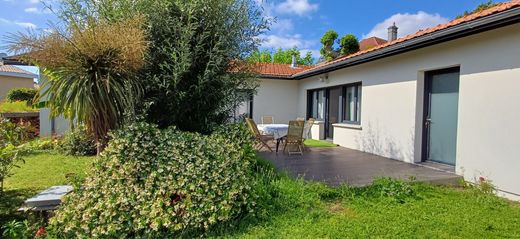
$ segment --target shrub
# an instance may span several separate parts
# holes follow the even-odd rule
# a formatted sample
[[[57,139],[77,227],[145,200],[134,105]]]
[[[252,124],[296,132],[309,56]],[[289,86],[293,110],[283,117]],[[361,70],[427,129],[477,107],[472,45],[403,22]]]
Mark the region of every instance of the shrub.
[[[22,142],[23,134],[23,128],[20,127],[7,119],[0,117],[0,148],[2,148],[6,146],[11,144],[13,145],[17,145]]]
[[[240,146],[237,142],[219,134],[206,136],[195,133],[181,132],[172,127],[161,131],[156,126],[143,123],[136,123],[111,133],[111,139],[106,149],[96,161],[91,172],[81,187],[65,197],[64,202],[50,222],[54,232],[60,237],[151,238],[175,237],[207,230],[210,226],[227,221],[245,211],[251,203],[250,188],[250,164],[249,153],[243,150],[251,146]]]
[[[3,191],[3,180],[10,175],[10,172],[13,167],[17,167],[18,163],[23,161],[19,156],[20,151],[24,151],[16,147],[18,145],[21,143],[25,133],[24,128],[17,125],[4,118],[0,118],[0,193],[4,192]]]
[[[64,135],[63,139],[59,141],[59,148],[64,154],[78,156],[82,156],[95,155],[97,151],[95,142],[94,137],[89,134],[84,126],[79,126],[69,131]]]
[[[29,88],[14,88],[10,90],[9,91],[6,97],[7,101],[12,102],[21,101],[25,101],[29,103],[27,104],[32,104],[32,102],[37,93],[37,90]]]

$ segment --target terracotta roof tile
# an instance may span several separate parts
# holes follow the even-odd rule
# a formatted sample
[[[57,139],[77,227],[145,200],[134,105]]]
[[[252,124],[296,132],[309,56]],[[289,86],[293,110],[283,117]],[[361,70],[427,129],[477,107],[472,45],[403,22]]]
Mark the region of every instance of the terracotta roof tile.
[[[10,65],[0,65],[0,73],[4,72],[7,73],[14,73],[23,74],[34,75],[33,73],[29,72],[14,66]]]
[[[254,69],[257,72],[261,75],[265,77],[289,77],[295,74],[311,68],[314,66],[299,65],[295,68],[292,68],[290,64],[265,63],[255,63]]]
[[[387,40],[382,39],[377,37],[371,37],[369,38],[363,39],[359,44],[361,52],[362,51],[367,50],[378,46],[387,43]]]
[[[374,51],[403,42],[426,35],[434,32],[442,30],[464,23],[480,18],[511,9],[515,8],[520,6],[520,0],[512,0],[512,1],[501,3],[494,7],[472,14],[456,19],[446,23],[437,25],[437,26],[418,31],[418,32],[402,37],[390,42],[362,51],[349,55],[337,58],[337,59],[316,66],[311,69],[308,69],[298,73],[302,74],[312,70],[319,69],[335,63],[339,62],[358,56]]]

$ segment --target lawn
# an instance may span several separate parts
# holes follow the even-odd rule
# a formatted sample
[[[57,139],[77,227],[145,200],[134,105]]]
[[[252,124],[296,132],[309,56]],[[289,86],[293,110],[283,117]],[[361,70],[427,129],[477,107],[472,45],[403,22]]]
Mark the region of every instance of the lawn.
[[[11,102],[7,102],[3,101],[5,102],[0,102],[0,113],[22,112],[38,112],[38,109],[27,105],[28,104],[24,101]]]
[[[457,188],[437,186],[420,183],[407,183],[386,179],[376,180],[376,184],[365,188],[352,188],[345,186],[332,188],[320,183],[313,183],[292,179],[276,172],[268,162],[259,159],[259,165],[255,178],[258,195],[256,212],[245,216],[230,223],[224,223],[212,228],[206,237],[214,238],[389,238],[520,238],[520,204],[507,201],[482,191],[476,187]],[[94,157],[78,157],[64,156],[54,152],[34,154],[26,158],[26,163],[14,170],[15,174],[6,181],[7,192],[0,204],[0,223],[16,218],[12,211],[27,197],[49,186],[67,183],[66,175],[71,172],[83,177]]]
[[[306,139],[304,142],[304,144],[308,147],[337,147],[337,145],[332,143],[328,141],[318,140],[310,139]]]
[[[406,183],[385,179],[378,179],[376,184],[365,188],[351,188],[347,187],[331,188],[319,183],[309,183],[281,176],[270,183],[268,200],[257,204],[265,209],[259,214],[265,216],[262,220],[247,218],[241,220],[230,226],[215,229],[210,236],[216,238],[386,238],[520,238],[520,205],[497,197],[474,187],[458,188],[445,187],[419,183]]]
[[[36,153],[24,157],[25,163],[20,165],[20,168],[14,168],[12,171],[13,175],[5,180],[5,194],[0,201],[0,224],[17,217],[14,213],[14,210],[21,206],[24,200],[51,186],[66,184],[71,180],[67,179],[66,175],[73,174],[79,177],[85,177],[86,172],[89,165],[93,161],[94,157],[84,157],[66,156],[53,151]]]

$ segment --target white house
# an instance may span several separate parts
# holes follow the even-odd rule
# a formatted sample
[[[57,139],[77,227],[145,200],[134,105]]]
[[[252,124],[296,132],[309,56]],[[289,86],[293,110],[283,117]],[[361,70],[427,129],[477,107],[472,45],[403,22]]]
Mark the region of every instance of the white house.
[[[287,122],[298,117],[315,118],[320,121],[313,128],[313,137],[332,140],[339,145],[411,163],[418,163],[450,165],[457,174],[463,175],[466,180],[474,181],[482,177],[493,182],[501,194],[520,201],[520,1],[516,0],[397,39],[392,39],[397,28],[389,27],[390,38],[387,43],[310,68],[287,65],[267,64],[259,70],[261,83],[249,110],[256,122],[264,115],[273,115],[276,122]]]

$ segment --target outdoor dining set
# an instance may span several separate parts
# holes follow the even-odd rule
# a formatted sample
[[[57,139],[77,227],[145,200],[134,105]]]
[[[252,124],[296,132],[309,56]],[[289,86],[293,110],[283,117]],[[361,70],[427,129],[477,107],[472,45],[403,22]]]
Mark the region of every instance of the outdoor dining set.
[[[276,153],[278,153],[280,144],[283,143],[283,153],[287,152],[289,155],[294,154],[298,154],[302,155],[305,149],[304,140],[309,137],[311,128],[315,121],[312,117],[306,121],[302,118],[290,121],[286,124],[274,123],[274,116],[263,116],[261,119],[261,124],[257,124],[253,119],[247,118],[246,121],[248,127],[254,135],[254,145],[258,150],[265,148],[273,153],[273,149],[269,146],[269,142],[276,141]],[[296,150],[291,150],[292,148]]]

